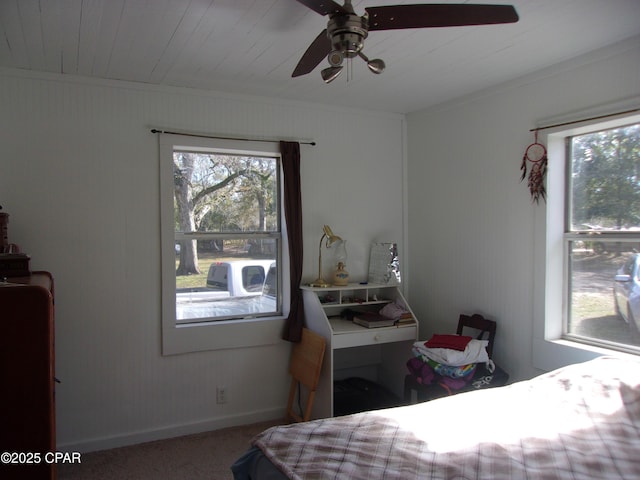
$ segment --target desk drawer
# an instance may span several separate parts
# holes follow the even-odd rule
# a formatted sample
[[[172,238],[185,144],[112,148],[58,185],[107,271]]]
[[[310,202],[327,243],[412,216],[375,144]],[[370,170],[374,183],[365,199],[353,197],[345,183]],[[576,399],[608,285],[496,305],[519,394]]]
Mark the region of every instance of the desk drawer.
[[[395,327],[367,329],[362,329],[356,332],[334,334],[332,338],[332,348],[336,349],[379,344],[410,340],[415,340],[417,331],[415,326],[407,327]]]

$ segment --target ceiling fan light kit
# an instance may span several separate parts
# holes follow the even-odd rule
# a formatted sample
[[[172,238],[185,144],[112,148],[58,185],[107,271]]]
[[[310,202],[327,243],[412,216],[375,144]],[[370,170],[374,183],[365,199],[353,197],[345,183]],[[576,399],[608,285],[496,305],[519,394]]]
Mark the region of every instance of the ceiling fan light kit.
[[[385,62],[380,59],[369,60],[369,58],[361,52],[357,54],[366,62],[369,69],[372,73],[379,74],[383,72],[386,67]]]
[[[321,71],[321,77],[325,83],[329,83],[339,76],[343,70],[343,66],[331,66]]]
[[[363,59],[372,73],[379,74],[385,69],[385,62],[380,59],[369,60],[362,50],[369,31],[418,28],[496,24],[518,22],[518,16],[513,6],[509,5],[449,4],[420,4],[367,7],[364,15],[360,16],[355,13],[350,0],[346,0],[343,6],[331,0],[296,0],[322,16],[330,16],[326,29],[321,32],[307,49],[295,68],[292,77],[308,74],[316,68],[325,57],[331,66],[323,69],[321,75],[326,84],[331,82],[342,72],[344,59],[359,57]]]

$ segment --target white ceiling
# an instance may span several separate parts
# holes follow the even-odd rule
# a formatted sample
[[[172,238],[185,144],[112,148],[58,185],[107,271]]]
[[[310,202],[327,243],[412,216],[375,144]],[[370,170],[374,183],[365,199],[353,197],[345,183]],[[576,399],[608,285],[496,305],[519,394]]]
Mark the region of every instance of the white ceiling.
[[[365,43],[364,53],[371,58],[383,58],[388,69],[380,75],[371,74],[360,59],[353,60],[350,70],[330,84],[324,84],[319,75],[325,61],[309,75],[294,78],[290,76],[302,54],[325,26],[327,19],[294,0],[0,0],[0,67],[6,67],[210,90],[306,101],[404,113],[421,109],[528,73],[640,34],[640,0],[529,0],[464,2],[440,0],[436,3],[501,3],[514,5],[520,17],[516,24],[371,32]],[[352,0],[356,13],[363,14],[366,6],[430,2],[382,0]]]

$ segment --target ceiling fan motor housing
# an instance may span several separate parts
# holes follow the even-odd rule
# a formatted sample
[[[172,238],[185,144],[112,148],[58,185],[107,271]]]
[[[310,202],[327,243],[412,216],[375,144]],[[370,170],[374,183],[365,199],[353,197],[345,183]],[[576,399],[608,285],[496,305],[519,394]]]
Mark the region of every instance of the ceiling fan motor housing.
[[[353,58],[362,50],[364,40],[368,35],[368,20],[366,16],[360,17],[354,14],[339,14],[331,17],[328,23],[327,30],[327,35],[330,39],[333,51],[342,52],[346,58]]]

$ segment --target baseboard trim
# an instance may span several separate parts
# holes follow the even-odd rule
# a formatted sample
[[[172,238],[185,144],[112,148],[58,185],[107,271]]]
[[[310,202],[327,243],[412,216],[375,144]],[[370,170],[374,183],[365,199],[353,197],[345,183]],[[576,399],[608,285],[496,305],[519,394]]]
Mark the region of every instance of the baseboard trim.
[[[74,442],[61,443],[57,445],[57,450],[63,452],[78,452],[85,453],[122,447],[159,440],[200,433],[232,427],[273,420],[284,417],[282,408],[278,408],[210,419],[205,421],[187,424],[175,425],[142,431],[132,432],[106,437],[90,439]]]

